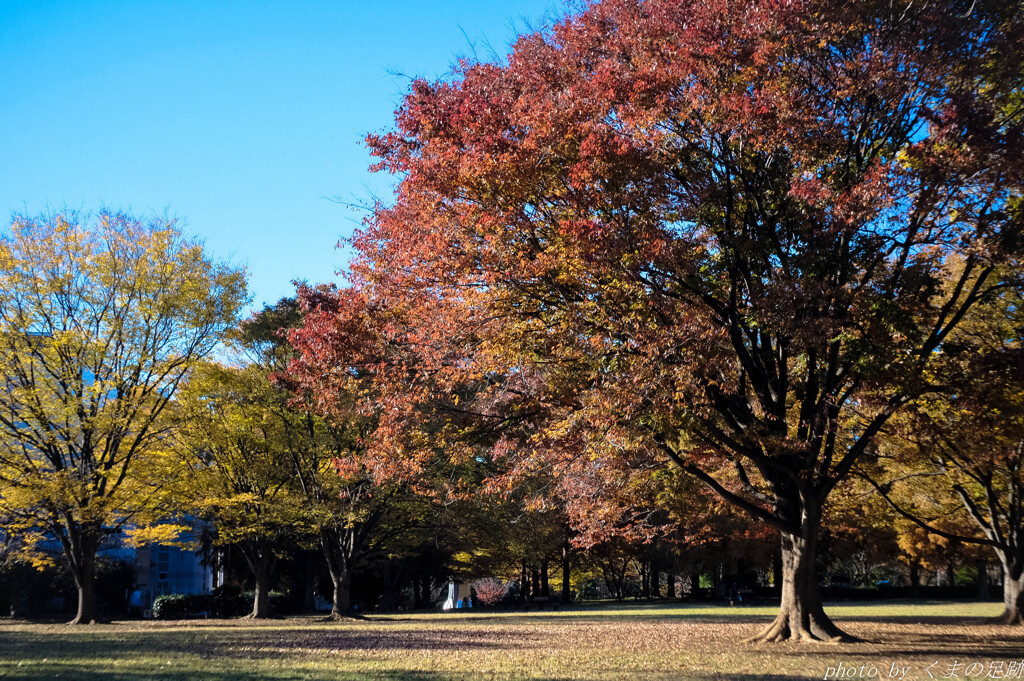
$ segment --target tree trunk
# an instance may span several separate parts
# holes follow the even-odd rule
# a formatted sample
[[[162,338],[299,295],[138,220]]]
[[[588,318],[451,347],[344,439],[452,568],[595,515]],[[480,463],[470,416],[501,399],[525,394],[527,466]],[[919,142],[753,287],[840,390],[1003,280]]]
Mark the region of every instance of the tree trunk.
[[[346,558],[339,547],[342,542],[340,537],[337,533],[329,531],[321,531],[321,544],[333,584],[332,611],[328,618],[335,621],[353,617],[351,599],[351,560]]]
[[[419,610],[423,609],[423,591],[422,582],[419,577],[413,577],[413,600],[414,598],[413,606],[414,610]]]
[[[570,570],[571,566],[570,555],[570,548],[567,542],[563,547],[562,552],[562,584],[561,603],[566,604],[571,603],[571,589]]]
[[[99,544],[99,534],[92,532],[82,527],[78,532],[77,541],[72,541],[65,545],[65,550],[78,555],[69,555],[72,571],[76,584],[78,595],[78,606],[76,616],[69,624],[91,624],[96,622],[98,613],[97,609],[96,586],[95,582],[96,570],[96,554]],[[68,534],[72,534],[74,530],[70,530]]]
[[[332,573],[333,588],[334,588],[332,611],[329,618],[337,620],[353,616],[351,598],[351,574],[346,570],[340,570],[338,574]]]
[[[818,525],[815,519],[805,519],[800,534],[781,533],[782,555],[782,583],[780,612],[775,620],[748,641],[778,641],[785,640],[830,641],[834,642],[855,640],[834,625],[824,611],[815,566],[815,559]]]
[[[269,561],[263,560],[253,565],[254,583],[254,596],[253,609],[248,617],[252,619],[260,619],[269,618],[271,614],[270,607],[270,570]]]
[[[542,597],[546,598],[550,598],[549,577],[549,565],[547,560],[542,562],[540,572],[540,584]]]
[[[392,612],[396,610],[398,605],[397,593],[405,575],[405,560],[393,561],[389,560],[384,563],[383,575],[384,579],[384,589],[379,606],[380,610],[386,612]]]
[[[1003,575],[1004,613],[996,620],[999,624],[1017,625],[1024,625],[1024,587],[1024,574],[1021,569],[1014,570],[1004,564]]]
[[[78,604],[76,616],[69,624],[88,624],[95,623],[97,618],[97,611],[95,577],[95,552],[87,552],[81,558],[81,569],[75,573],[75,577],[78,594]]]
[[[919,596],[920,582],[920,568],[919,564],[916,560],[909,563],[908,577],[910,582],[911,592],[911,598],[916,598]]]
[[[317,555],[315,551],[309,550],[304,551],[305,559],[305,579],[303,595],[303,612],[314,612],[316,608],[315,590],[317,563],[316,559]]]
[[[535,565],[531,569],[531,593],[530,600],[540,596],[540,577],[539,570]]]
[[[666,598],[671,599],[675,599],[676,595],[676,583],[675,585],[676,576],[670,571],[666,576]]]
[[[978,579],[978,600],[983,601],[990,599],[988,565],[983,561],[979,561],[977,565]]]

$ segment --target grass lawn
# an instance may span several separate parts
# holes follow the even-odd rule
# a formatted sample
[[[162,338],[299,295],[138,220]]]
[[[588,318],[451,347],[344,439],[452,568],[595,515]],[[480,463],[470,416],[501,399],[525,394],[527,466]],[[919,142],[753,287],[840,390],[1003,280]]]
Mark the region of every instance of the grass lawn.
[[[855,644],[740,644],[775,614],[772,607],[710,607],[691,605],[582,606],[553,612],[527,613],[520,612],[394,615],[338,624],[303,617],[261,622],[217,620],[178,622],[122,622],[78,628],[0,620],[0,679],[118,681],[129,679],[219,681],[250,679],[409,680],[420,681],[480,679],[767,679],[771,680],[840,678],[917,679],[946,678],[1005,678],[1024,661],[1024,629],[1010,630],[986,624],[983,619],[1000,613],[997,603],[894,603],[836,604],[826,608],[844,629],[869,641]]]

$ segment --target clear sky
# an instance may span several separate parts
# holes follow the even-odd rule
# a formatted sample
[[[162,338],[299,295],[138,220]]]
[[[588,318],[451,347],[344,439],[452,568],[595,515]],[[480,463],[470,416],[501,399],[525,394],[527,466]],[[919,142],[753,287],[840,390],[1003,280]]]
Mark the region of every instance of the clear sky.
[[[348,257],[334,245],[357,225],[362,213],[338,202],[361,203],[390,194],[391,178],[366,172],[371,160],[362,143],[365,133],[387,129],[410,76],[443,77],[458,56],[502,54],[527,21],[539,25],[562,11],[560,0],[302,1],[65,0],[0,0],[0,218],[69,208],[94,212],[99,207],[180,216],[215,255],[248,266],[255,308],[292,292],[291,280],[330,281]]]

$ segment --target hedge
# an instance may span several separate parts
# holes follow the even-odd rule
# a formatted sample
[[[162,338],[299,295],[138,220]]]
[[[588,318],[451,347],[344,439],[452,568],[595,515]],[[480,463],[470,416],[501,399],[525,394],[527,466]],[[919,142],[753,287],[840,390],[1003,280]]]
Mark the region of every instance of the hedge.
[[[254,596],[253,591],[241,593],[218,588],[213,593],[197,594],[170,594],[158,596],[153,603],[153,617],[164,620],[206,618],[226,618],[242,616],[251,612]],[[288,596],[273,590],[270,594],[271,615],[287,614]]]

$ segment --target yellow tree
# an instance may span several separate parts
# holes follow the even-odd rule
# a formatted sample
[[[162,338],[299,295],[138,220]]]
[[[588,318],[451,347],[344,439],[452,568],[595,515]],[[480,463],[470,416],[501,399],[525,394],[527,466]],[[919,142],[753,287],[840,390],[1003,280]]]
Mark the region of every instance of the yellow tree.
[[[54,537],[61,542],[78,589],[78,608],[74,623],[86,623],[96,619],[95,555],[103,538],[139,521],[152,509],[167,459],[165,411],[178,386],[198,359],[212,352],[246,300],[245,271],[210,259],[199,242],[186,236],[174,222],[160,219],[140,220],[125,214],[101,214],[92,218],[68,213],[32,219],[17,218],[0,243],[0,513],[11,517],[16,532]]]
[[[181,461],[184,465],[174,490],[177,507],[184,513],[196,513],[215,524],[216,544],[237,546],[252,572],[255,585],[252,619],[270,616],[269,590],[272,573],[278,558],[288,543],[300,538],[306,524],[301,505],[293,487],[294,473],[288,447],[287,425],[277,416],[273,393],[277,393],[259,367],[254,365],[232,367],[209,363],[197,370],[183,392],[181,401]]]

